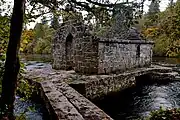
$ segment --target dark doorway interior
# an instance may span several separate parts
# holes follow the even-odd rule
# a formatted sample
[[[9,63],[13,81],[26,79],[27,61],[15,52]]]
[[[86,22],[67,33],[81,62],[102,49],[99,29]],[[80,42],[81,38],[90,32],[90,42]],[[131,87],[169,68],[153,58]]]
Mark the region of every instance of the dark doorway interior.
[[[72,70],[74,66],[73,63],[73,46],[72,41],[73,43],[73,37],[71,33],[69,33],[66,39],[66,44],[65,48],[66,54],[66,70]]]

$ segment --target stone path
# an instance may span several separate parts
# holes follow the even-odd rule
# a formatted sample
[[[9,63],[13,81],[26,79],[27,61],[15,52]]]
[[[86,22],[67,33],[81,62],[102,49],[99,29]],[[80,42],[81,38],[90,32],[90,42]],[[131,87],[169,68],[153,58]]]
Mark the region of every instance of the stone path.
[[[53,81],[45,81],[41,82],[41,85],[46,97],[47,97],[48,101],[46,104],[49,108],[52,107],[52,110],[48,110],[50,111],[54,111],[56,115],[55,118],[59,120],[113,120],[107,114],[100,109],[87,99],[72,88],[68,85],[66,83],[52,80]]]

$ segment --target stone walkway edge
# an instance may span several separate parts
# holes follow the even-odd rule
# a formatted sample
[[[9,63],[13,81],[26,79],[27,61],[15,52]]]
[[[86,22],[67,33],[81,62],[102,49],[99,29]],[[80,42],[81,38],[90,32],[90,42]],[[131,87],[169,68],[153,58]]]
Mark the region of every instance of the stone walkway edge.
[[[50,110],[47,111],[51,112],[55,112],[50,114],[54,114],[55,113],[55,116],[53,116],[53,120],[55,119],[60,120],[114,120],[95,105],[87,99],[72,88],[67,84],[63,82],[53,81],[44,81],[40,83],[44,93],[44,95],[46,98],[46,108]]]

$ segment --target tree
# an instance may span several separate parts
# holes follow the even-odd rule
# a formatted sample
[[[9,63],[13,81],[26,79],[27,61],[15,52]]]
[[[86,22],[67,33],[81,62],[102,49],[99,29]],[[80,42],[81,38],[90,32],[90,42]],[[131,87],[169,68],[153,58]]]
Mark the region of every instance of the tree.
[[[158,13],[160,12],[159,5],[159,0],[155,0],[157,1],[151,1],[151,4],[149,5],[149,9],[145,19],[146,19],[146,24],[145,22],[146,27],[153,26],[157,24],[158,18]]]
[[[64,20],[63,15],[65,11],[66,13],[67,7],[63,7],[68,5],[68,8],[71,12],[72,10],[81,11],[86,11],[89,13],[91,13],[91,17],[88,18],[94,18],[95,16],[96,22],[105,24],[108,23],[109,25],[109,15],[112,15],[115,7],[121,9],[125,9],[123,10],[128,11],[131,9],[127,9],[125,8],[130,8],[134,10],[133,14],[133,18],[137,18],[135,17],[134,16],[140,16],[141,13],[142,15],[143,9],[143,4],[145,0],[135,1],[129,2],[129,0],[125,0],[124,2],[120,1],[113,2],[109,0],[103,1],[105,0],[98,0],[100,1],[94,0],[83,0],[85,1],[77,0],[55,0],[51,1],[47,0],[29,0],[33,8],[38,8],[38,11],[42,11],[42,16],[44,13],[51,13],[52,20],[53,18],[55,22],[57,18],[56,16],[61,16]],[[33,11],[34,10],[29,10],[32,11],[28,13],[35,13]],[[126,13],[127,18],[130,18],[128,13],[127,15]],[[27,15],[32,17],[33,16],[31,14],[29,15]],[[45,12],[44,11],[44,10],[48,10]],[[132,23],[131,21],[128,23]],[[40,7],[35,7],[38,6]],[[39,15],[34,15],[37,16]],[[131,18],[130,20],[132,20]],[[44,9],[45,8],[47,9]],[[104,22],[101,22],[102,21]]]
[[[23,30],[21,38],[20,48],[20,52],[22,52],[27,53],[29,49],[29,48],[28,44],[29,46],[30,42],[31,44],[34,39],[34,32],[31,28],[31,30]]]
[[[159,5],[159,0],[155,0],[157,1],[151,1],[151,4],[149,6],[148,15],[155,14],[160,12]]]
[[[144,29],[144,34],[148,40],[149,39],[150,39],[155,41],[155,45],[153,49],[154,55],[161,56],[176,57],[180,57],[180,31],[179,33],[180,27],[180,1],[178,0],[173,6],[169,6],[165,11],[161,12],[158,14],[159,18],[157,25],[150,27],[145,30]]]
[[[172,7],[174,3],[174,0],[169,0],[169,6]]]
[[[35,35],[35,37],[33,41],[34,45],[33,43],[34,46],[29,48],[33,48],[33,53],[42,54],[50,54],[51,52],[51,42],[54,34],[52,33],[54,33],[54,29],[52,28],[50,28],[50,26],[46,24],[45,24],[40,23],[36,24],[34,31]]]
[[[8,46],[6,54],[5,71],[3,76],[2,87],[1,102],[0,104],[1,110],[4,110],[4,114],[1,114],[1,119],[5,116],[7,116],[10,120],[14,120],[13,111],[14,105],[13,105],[15,98],[15,93],[17,81],[17,76],[19,72],[20,66],[18,54],[20,45],[20,41],[21,37],[23,22],[23,18],[25,6],[25,0],[14,0],[13,14],[12,15],[11,21],[10,34]]]
[[[54,14],[51,22],[51,27],[55,30],[56,30],[60,27],[59,26],[58,16]]]

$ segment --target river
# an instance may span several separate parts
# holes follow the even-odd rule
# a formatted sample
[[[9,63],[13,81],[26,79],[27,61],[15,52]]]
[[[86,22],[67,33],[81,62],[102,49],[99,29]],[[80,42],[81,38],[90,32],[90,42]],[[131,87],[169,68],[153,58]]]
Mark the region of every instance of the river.
[[[20,116],[24,114],[24,116],[25,116],[27,120],[48,120],[47,112],[44,105],[39,103],[36,103],[30,100],[25,100],[27,101],[22,100],[19,96],[16,96],[15,102],[15,106],[14,113],[16,116]],[[42,55],[44,56],[38,55],[21,55],[21,62],[22,60],[24,64],[25,62],[26,68],[27,69],[33,69],[39,67],[46,67],[47,64],[48,66],[51,61],[51,59],[50,55]],[[30,110],[29,109],[29,108],[34,108]],[[22,120],[24,119],[20,119],[18,120]]]
[[[97,105],[113,118],[116,120],[135,120],[133,119],[143,118],[149,115],[150,111],[157,110],[161,107],[166,108],[179,108],[180,106],[180,82],[170,82],[172,83],[160,84],[147,84],[139,85],[135,87],[128,89],[127,89],[122,92],[117,93],[107,96],[101,100],[100,101],[96,101],[95,104]]]
[[[23,99],[22,101],[20,97],[16,96],[15,103],[15,107],[14,112],[15,116],[25,116],[27,120],[48,120],[46,115],[47,111],[46,110],[42,104],[36,103],[30,100],[26,101],[28,100],[24,101]],[[17,119],[20,120],[25,120],[23,119]],[[31,110],[28,108],[32,108]]]
[[[155,83],[153,84],[145,83],[141,83],[134,87],[125,90],[121,92],[112,94],[107,96],[100,100],[95,102],[94,103],[103,110],[114,119],[117,120],[127,120],[142,119],[147,117],[151,111],[158,110],[160,107],[165,108],[180,108],[180,82],[176,81],[172,82],[159,84]],[[153,62],[155,63],[172,64],[180,64],[180,59],[174,58],[153,58]]]

